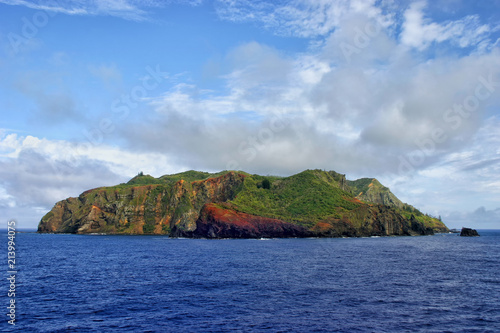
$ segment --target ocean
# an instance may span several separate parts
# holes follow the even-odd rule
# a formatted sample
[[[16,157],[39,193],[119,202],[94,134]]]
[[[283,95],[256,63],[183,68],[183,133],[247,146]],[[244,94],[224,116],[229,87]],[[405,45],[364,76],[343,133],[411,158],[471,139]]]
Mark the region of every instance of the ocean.
[[[0,326],[3,331],[42,332],[398,332],[500,332],[500,231],[479,230],[481,237],[468,238],[449,233],[431,236],[331,239],[200,240],[176,239],[160,236],[127,236],[18,233],[16,237],[15,326],[8,324],[9,317],[4,315]],[[0,302],[6,315],[9,310],[8,280],[3,278]],[[4,255],[4,273],[8,278],[7,255]],[[7,249],[7,235],[3,233],[2,238]]]

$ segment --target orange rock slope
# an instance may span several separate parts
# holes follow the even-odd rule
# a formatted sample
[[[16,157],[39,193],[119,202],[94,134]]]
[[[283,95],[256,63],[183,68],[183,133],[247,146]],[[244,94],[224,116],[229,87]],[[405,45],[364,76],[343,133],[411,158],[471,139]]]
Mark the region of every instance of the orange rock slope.
[[[214,238],[268,238],[291,237],[302,237],[310,236],[314,235],[304,227],[277,219],[262,217],[239,212],[232,209],[230,205],[205,204],[196,223],[196,230],[191,234],[193,237]]]

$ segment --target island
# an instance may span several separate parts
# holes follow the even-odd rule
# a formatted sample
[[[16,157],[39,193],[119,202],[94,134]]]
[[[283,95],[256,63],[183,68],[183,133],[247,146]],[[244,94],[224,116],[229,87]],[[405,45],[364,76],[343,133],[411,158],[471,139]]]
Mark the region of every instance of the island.
[[[41,220],[38,227],[38,233],[64,233],[87,234],[95,233],[118,234],[149,234],[176,237],[221,239],[227,238],[329,237],[408,236],[421,235],[431,235],[437,232],[450,232],[440,219],[424,214],[414,207],[399,200],[389,189],[373,178],[364,178],[352,181],[346,179],[345,175],[333,171],[309,170],[287,177],[255,175],[240,171],[224,171],[217,173],[191,171],[154,178],[141,172],[128,182],[116,186],[96,188],[84,192],[78,197],[71,197],[57,203]]]

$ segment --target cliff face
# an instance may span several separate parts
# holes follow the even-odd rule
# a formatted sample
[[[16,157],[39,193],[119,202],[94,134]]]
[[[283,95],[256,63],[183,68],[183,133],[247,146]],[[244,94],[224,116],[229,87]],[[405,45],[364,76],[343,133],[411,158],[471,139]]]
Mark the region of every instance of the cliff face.
[[[353,188],[343,175],[330,171],[309,170],[287,178],[258,176],[239,172],[225,172],[217,174],[209,174],[192,171],[180,174],[164,176],[157,179],[150,176],[138,176],[126,184],[86,191],[77,198],[71,198],[58,202],[51,211],[41,219],[38,232],[141,234],[168,234],[174,237],[235,238],[277,237],[318,237],[416,235],[432,234],[436,227],[446,227],[441,223],[431,224],[417,214],[411,213],[390,205],[366,202],[367,198],[352,194],[358,190]]]
[[[109,188],[100,188],[84,192],[77,198],[70,198],[57,203],[53,209],[41,219],[38,232],[93,233],[115,233],[136,234],[149,233],[160,234],[181,233],[185,231],[193,231],[196,227],[196,221],[203,204],[211,202],[222,202],[233,199],[246,176],[235,172],[230,172],[219,177],[198,181],[188,182],[184,180],[180,180],[172,184],[160,184],[136,186],[121,186]]]
[[[290,223],[277,219],[252,215],[235,211],[230,205],[205,204],[196,223],[196,228],[194,232],[185,236],[204,238],[262,238],[305,237],[314,235],[314,233],[299,225]]]

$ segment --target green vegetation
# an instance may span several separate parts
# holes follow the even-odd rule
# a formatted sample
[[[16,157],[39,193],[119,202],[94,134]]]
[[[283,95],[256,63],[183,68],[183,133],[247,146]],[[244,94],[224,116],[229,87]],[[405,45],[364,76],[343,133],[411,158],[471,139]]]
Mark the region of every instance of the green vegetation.
[[[145,234],[149,234],[153,233],[153,232],[155,228],[155,226],[150,224],[147,224],[143,225],[143,231]]]
[[[250,176],[245,179],[243,188],[232,202],[237,210],[246,213],[261,216],[293,221],[305,226],[310,226],[326,218],[338,218],[341,212],[357,208],[359,204],[352,200],[351,194],[339,188],[339,184],[331,174],[317,170],[308,170],[293,176],[285,178],[277,177],[267,190],[264,186],[265,178],[262,183]],[[260,188],[259,183],[263,184]]]
[[[121,188],[131,186],[149,185],[162,184],[173,184],[181,180],[188,182],[198,181],[221,176],[231,171],[223,171],[216,173],[203,172],[191,170],[179,173],[170,175],[165,175],[158,178],[155,178],[149,175],[145,175],[141,172],[136,176],[126,183],[111,188]],[[248,173],[238,171],[238,173],[249,175]]]
[[[157,179],[165,183],[175,183],[179,181],[179,180],[183,180],[190,183],[190,182],[204,180],[211,178],[219,177],[226,174],[231,171],[223,171],[216,173],[212,173],[190,170],[181,173],[169,175],[164,175]],[[244,172],[238,171],[238,173],[250,175]]]
[[[360,200],[368,203],[372,203],[385,205],[398,208],[403,209],[405,204],[398,199],[390,190],[390,189],[382,185],[377,179],[369,178],[364,178],[353,181],[347,181],[349,188],[350,193],[354,196]]]
[[[202,172],[191,170],[177,174],[167,175],[162,176],[158,179],[166,183],[174,183],[180,180],[184,180],[188,182],[189,182],[206,179],[214,176],[215,175],[207,172]]]
[[[403,210],[399,210],[399,213],[406,218],[409,219],[413,218],[418,221],[422,223],[427,227],[431,228],[436,231],[443,232],[447,232],[447,229],[440,219],[423,213],[417,209],[410,205],[406,204]]]
[[[368,191],[369,187],[373,180],[372,178],[363,178],[353,181],[347,181],[348,184],[351,189],[351,193],[355,196],[357,196],[361,193],[365,193]]]
[[[143,175],[142,172],[140,174],[133,178],[128,182],[127,181],[126,185],[132,185],[136,186],[141,185],[146,185],[159,184],[163,183],[162,181],[153,177],[149,175]]]
[[[171,231],[171,229],[169,225],[162,225],[162,233],[165,234],[169,234]]]
[[[48,220],[52,218],[54,215],[55,214],[51,211],[47,213],[43,218],[44,220]]]

